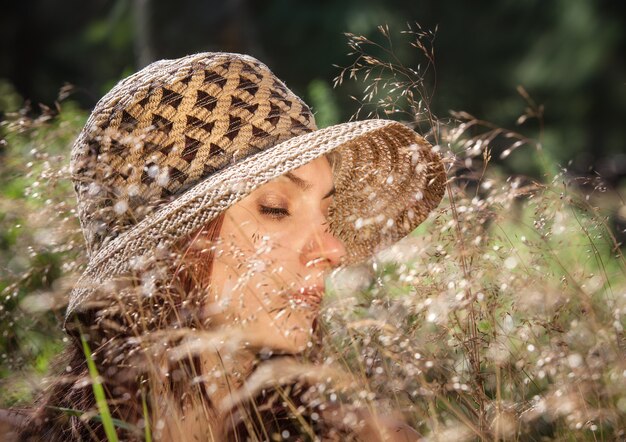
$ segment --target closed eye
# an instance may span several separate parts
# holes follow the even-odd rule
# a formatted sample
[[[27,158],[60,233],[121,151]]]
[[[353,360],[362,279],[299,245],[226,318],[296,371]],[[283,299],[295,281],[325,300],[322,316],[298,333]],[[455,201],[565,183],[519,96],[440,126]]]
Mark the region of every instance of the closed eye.
[[[268,216],[272,218],[279,219],[289,216],[290,212],[286,208],[282,207],[276,207],[260,205],[260,212],[264,215]]]

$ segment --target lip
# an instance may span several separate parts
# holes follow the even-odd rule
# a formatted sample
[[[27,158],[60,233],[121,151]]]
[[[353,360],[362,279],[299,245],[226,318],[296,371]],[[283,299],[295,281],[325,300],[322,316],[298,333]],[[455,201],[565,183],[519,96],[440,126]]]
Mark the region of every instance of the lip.
[[[320,306],[325,292],[324,286],[316,285],[310,286],[302,287],[294,293],[292,293],[291,297],[297,304],[301,304],[305,303],[310,306],[316,308]]]

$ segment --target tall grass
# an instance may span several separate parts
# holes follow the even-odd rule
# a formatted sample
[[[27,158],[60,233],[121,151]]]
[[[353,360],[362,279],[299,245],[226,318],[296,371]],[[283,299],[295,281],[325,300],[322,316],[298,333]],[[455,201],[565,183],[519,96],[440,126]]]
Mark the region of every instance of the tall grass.
[[[626,324],[626,261],[612,231],[610,195],[600,179],[582,181],[551,161],[542,137],[544,111],[522,87],[517,90],[526,109],[513,130],[498,127],[466,112],[455,112],[443,118],[433,114],[431,104],[436,98],[434,33],[414,25],[395,37],[383,26],[377,39],[347,35],[354,62],[342,71],[335,82],[337,86],[350,79],[363,83],[358,117],[395,117],[423,132],[446,159],[449,179],[446,197],[436,212],[409,237],[378,255],[369,264],[335,271],[328,280],[331,287],[322,312],[324,345],[315,360],[330,371],[339,369],[351,380],[352,392],[340,395],[347,404],[376,411],[396,411],[429,440],[615,440],[626,437],[626,367],[624,331]],[[2,276],[0,387],[5,405],[28,403],[62,338],[59,331],[68,289],[83,266],[81,238],[75,217],[66,166],[70,143],[86,116],[63,101],[57,110],[47,110],[35,120],[26,112],[10,114],[2,126],[4,140],[0,207]],[[422,66],[404,67],[395,52],[400,44],[422,53]],[[522,156],[536,164],[537,177],[506,174]],[[189,332],[188,345],[197,336],[207,348],[224,339]],[[144,438],[150,440],[158,419],[145,419]],[[99,413],[105,423],[115,425],[100,397]],[[142,396],[143,417],[150,415],[147,399]],[[195,351],[189,347],[180,347],[180,355]],[[197,373],[199,383],[207,374]],[[255,379],[257,387],[267,380]]]
[[[348,35],[355,63],[343,70],[336,83],[348,77],[365,82],[364,94],[359,100],[362,110],[373,108],[377,114],[396,115],[410,109],[409,122],[418,128],[427,122],[432,143],[447,156],[450,178],[447,197],[433,217],[408,239],[380,255],[361,286],[361,296],[346,291],[335,299],[341,308],[328,308],[327,321],[337,342],[335,349],[353,348],[348,365],[361,364],[368,386],[404,409],[423,432],[441,440],[565,438],[569,439],[610,440],[623,437],[626,426],[626,367],[624,334],[626,295],[626,263],[608,221],[612,212],[600,209],[607,192],[600,180],[587,180],[592,186],[579,187],[581,180],[551,162],[542,145],[543,111],[522,87],[517,89],[526,107],[516,130],[506,130],[464,112],[453,112],[451,118],[441,119],[431,114],[428,72],[434,65],[433,34],[414,27],[403,33],[413,47],[423,52],[426,67],[419,71],[403,66],[393,55],[392,38],[387,27],[380,27],[380,40],[374,41],[361,36]],[[534,157],[540,177],[504,176],[500,165],[491,161],[496,154],[503,162],[520,155]],[[523,123],[536,120],[535,138],[523,134]],[[347,269],[343,281],[356,279]]]

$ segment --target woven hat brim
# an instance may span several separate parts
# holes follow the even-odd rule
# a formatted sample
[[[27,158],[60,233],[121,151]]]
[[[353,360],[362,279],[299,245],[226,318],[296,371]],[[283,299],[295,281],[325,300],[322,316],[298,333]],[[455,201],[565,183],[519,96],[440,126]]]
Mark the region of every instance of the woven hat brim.
[[[445,172],[439,156],[424,139],[406,126],[390,120],[368,120],[339,124],[292,138],[225,168],[202,181],[110,242],[93,257],[71,293],[66,318],[87,301],[101,284],[112,277],[124,275],[131,270],[131,262],[152,252],[158,247],[166,249],[180,239],[193,233],[260,186],[319,157],[334,151],[339,152],[340,163],[335,167],[335,199],[331,209],[331,229],[346,245],[349,262],[358,261],[405,236],[421,223],[440,202],[445,186]]]

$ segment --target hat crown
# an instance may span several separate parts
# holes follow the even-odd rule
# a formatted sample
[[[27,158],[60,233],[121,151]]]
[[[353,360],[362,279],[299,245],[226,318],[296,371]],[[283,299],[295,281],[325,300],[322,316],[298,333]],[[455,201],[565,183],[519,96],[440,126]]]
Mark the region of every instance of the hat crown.
[[[285,86],[264,64],[249,56],[225,53],[201,53],[179,59],[158,61],[120,82],[98,102],[73,147],[71,159],[71,171],[78,202],[78,213],[90,256],[98,252],[102,247],[164,204],[176,198],[193,185],[239,161],[288,139],[316,129],[313,115],[305,103]]]

